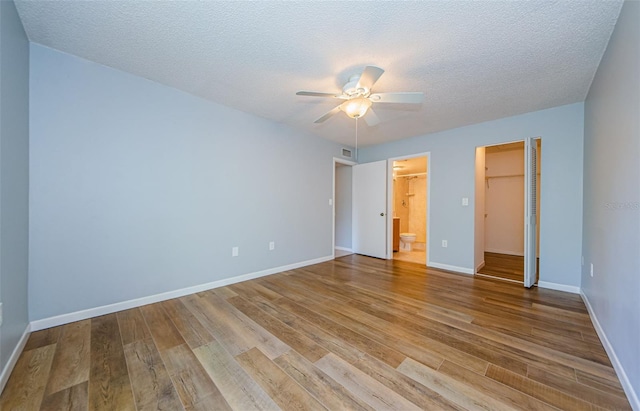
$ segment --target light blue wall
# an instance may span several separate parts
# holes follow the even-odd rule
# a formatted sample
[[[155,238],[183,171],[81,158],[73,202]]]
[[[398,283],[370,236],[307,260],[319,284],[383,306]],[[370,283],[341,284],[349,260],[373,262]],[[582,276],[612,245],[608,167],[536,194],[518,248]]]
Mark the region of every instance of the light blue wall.
[[[36,320],[219,280],[332,255],[332,216],[333,156],[339,157],[341,147],[324,139],[301,133],[279,124],[225,107],[135,76],[34,44],[31,48],[31,89],[30,310],[30,319]],[[240,246],[240,257],[231,257],[231,246]],[[268,252],[268,241],[276,242],[276,250]]]
[[[585,262],[582,272],[582,288],[597,318],[623,367],[631,385],[635,390],[636,407],[640,407],[637,399],[640,394],[640,28],[640,3],[627,1],[623,6],[619,19],[590,90],[585,105],[584,219],[583,249]],[[590,263],[594,264],[594,277],[590,276]]]
[[[336,170],[335,195],[335,246],[351,249],[352,245],[352,166],[338,166]]]
[[[14,5],[12,1],[0,1],[0,299],[3,303],[4,319],[0,332],[0,370],[4,369],[9,357],[16,346],[28,323],[27,301],[28,253],[28,169],[29,102],[28,98],[29,78],[29,45]]]
[[[580,283],[581,242],[582,234],[583,104],[577,103],[525,114],[371,147],[359,150],[361,163],[431,151],[430,231],[429,258],[432,262],[469,270],[474,270],[474,239],[475,147],[490,145],[533,137],[542,137],[541,176],[540,281],[578,287]],[[471,204],[467,207],[460,206],[462,197],[468,197]],[[448,248],[441,248],[441,242],[448,239]]]

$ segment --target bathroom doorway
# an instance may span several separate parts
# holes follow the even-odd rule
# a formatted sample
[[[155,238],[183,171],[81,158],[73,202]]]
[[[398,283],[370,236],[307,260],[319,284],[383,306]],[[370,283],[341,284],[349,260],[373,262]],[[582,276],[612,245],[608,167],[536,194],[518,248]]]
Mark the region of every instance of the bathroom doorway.
[[[391,236],[391,249],[389,254],[395,260],[405,261],[427,265],[428,237],[428,194],[429,190],[428,159],[428,153],[408,158],[391,159],[390,164],[392,168],[391,207],[391,228],[389,232]]]

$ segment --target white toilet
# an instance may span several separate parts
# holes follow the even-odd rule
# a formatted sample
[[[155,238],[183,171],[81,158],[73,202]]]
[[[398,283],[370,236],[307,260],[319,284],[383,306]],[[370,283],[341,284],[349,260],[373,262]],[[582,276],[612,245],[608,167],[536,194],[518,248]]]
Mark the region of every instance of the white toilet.
[[[400,233],[400,249],[403,251],[411,251],[412,249],[412,243],[414,243],[416,239],[416,234],[412,233]]]

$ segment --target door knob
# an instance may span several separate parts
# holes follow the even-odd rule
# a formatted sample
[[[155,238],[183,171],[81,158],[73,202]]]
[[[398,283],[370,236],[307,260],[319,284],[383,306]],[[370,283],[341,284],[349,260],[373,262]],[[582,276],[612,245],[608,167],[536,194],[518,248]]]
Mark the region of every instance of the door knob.
[[[384,216],[384,212],[382,212],[381,211],[380,216]]]

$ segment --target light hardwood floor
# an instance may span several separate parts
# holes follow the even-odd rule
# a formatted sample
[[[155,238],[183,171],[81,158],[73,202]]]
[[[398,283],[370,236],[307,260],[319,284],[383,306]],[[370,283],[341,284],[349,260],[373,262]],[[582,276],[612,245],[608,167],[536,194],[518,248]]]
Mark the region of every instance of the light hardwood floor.
[[[522,283],[524,278],[524,257],[504,254],[486,252],[484,253],[485,265],[477,272],[480,274]],[[539,277],[539,259],[537,259],[538,269],[537,268],[538,278],[536,278],[536,284]]]
[[[379,409],[534,410],[631,409],[579,296],[570,294],[444,272],[410,263],[351,255],[328,262],[188,296],[32,333],[0,400],[0,410],[198,410],[301,409],[364,410]]]

